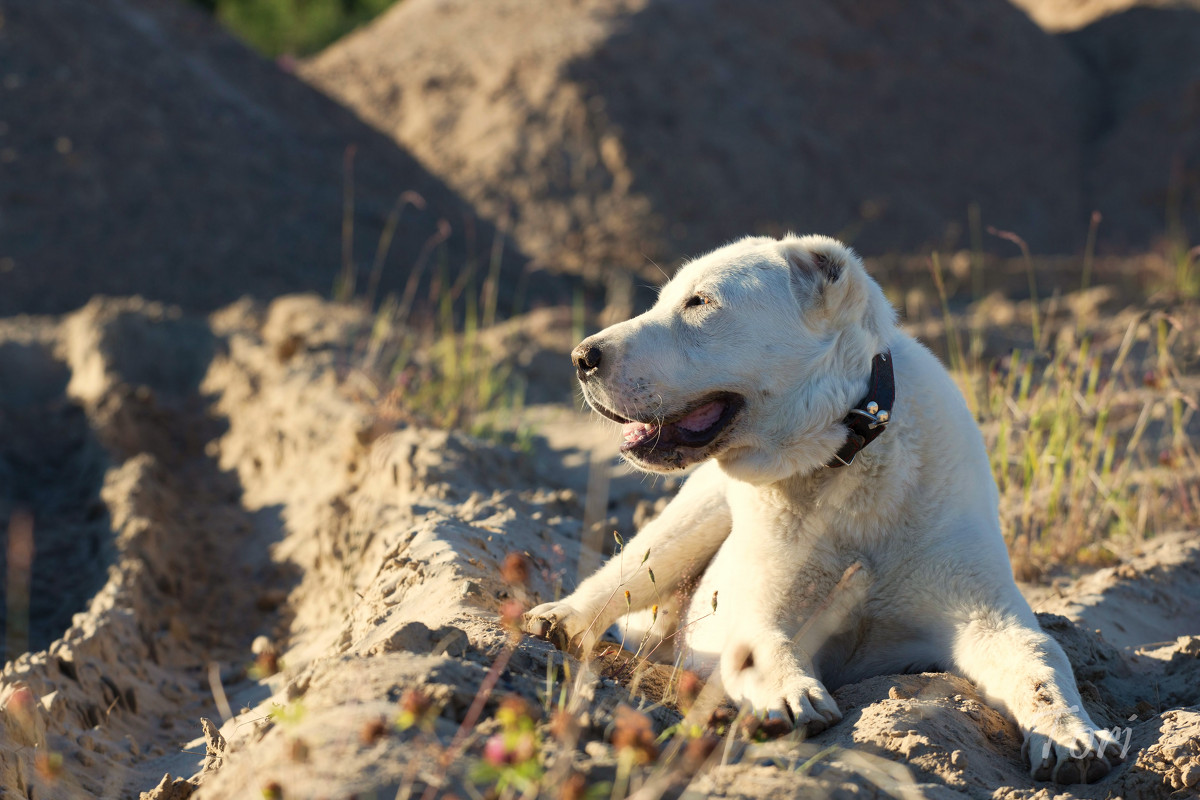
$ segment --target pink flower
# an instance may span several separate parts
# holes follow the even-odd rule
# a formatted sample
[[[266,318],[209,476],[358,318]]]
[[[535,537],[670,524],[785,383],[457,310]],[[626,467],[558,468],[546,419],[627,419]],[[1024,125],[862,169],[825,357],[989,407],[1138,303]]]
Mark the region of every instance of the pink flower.
[[[503,735],[497,734],[490,737],[485,744],[483,755],[485,760],[489,763],[495,766],[504,766],[508,764],[510,760],[506,744]]]

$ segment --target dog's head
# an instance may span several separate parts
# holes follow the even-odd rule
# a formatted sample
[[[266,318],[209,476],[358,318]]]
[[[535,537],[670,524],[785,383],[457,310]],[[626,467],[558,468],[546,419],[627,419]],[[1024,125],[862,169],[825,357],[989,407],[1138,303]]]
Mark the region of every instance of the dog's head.
[[[662,289],[657,303],[648,312],[586,338],[571,353],[586,400],[597,412],[623,425],[622,455],[635,467],[659,473],[678,469],[715,457],[729,475],[758,484],[821,468],[842,445],[846,432],[841,420],[865,392],[873,355],[887,347],[895,327],[894,312],[853,251],[827,236],[788,237],[747,237],[687,264]]]

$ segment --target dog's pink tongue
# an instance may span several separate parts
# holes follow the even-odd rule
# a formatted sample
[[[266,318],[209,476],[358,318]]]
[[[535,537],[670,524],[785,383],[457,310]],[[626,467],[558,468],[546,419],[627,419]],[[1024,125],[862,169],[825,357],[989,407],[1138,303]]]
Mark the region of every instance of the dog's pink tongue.
[[[622,432],[624,442],[635,442],[647,438],[655,432],[654,426],[639,422],[630,422],[623,425]]]
[[[677,425],[689,431],[696,432],[705,430],[716,423],[724,409],[723,404],[717,400],[699,408],[689,414],[684,418],[678,421]]]

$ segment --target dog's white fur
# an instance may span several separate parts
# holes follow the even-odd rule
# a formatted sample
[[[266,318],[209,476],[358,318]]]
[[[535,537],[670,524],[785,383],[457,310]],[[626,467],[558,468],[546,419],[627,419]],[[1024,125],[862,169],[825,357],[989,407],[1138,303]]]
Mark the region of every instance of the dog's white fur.
[[[968,678],[1021,726],[1034,778],[1070,782],[1100,778],[1116,760],[1116,738],[1093,723],[1083,708],[1065,652],[1044,632],[1014,583],[998,522],[998,496],[980,433],[951,377],[931,353],[897,327],[893,310],[854,252],[829,237],[746,238],[689,263],[666,285],[652,310],[584,340],[603,360],[580,378],[589,402],[624,418],[646,422],[669,420],[713,392],[734,392],[746,401],[740,413],[715,441],[701,448],[677,448],[666,462],[629,457],[634,465],[660,472],[705,459],[663,513],[628,543],[629,557],[611,560],[567,598],[529,611],[526,629],[583,653],[628,611],[625,589],[635,610],[662,603],[655,634],[665,636],[678,629],[681,653],[700,673],[719,677],[731,699],[765,712],[783,712],[811,733],[841,719],[830,689],[874,675],[926,669],[948,670]],[[845,468],[825,467],[848,435],[842,419],[867,391],[873,355],[891,350],[897,394],[888,429]],[[647,564],[632,567],[648,551]]]

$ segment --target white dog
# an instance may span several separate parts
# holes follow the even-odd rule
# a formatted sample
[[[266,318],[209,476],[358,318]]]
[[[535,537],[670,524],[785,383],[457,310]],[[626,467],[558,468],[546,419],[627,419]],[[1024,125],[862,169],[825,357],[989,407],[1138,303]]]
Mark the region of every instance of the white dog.
[[[666,285],[651,311],[585,339],[572,353],[586,399],[597,412],[623,425],[623,456],[637,468],[662,473],[702,462],[667,508],[629,543],[630,560],[612,559],[563,601],[539,605],[526,615],[526,630],[576,652],[589,654],[599,635],[629,612],[661,603],[655,634],[680,633],[682,651],[702,674],[718,677],[732,699],[765,713],[783,713],[812,733],[841,719],[830,689],[879,674],[943,669],[967,677],[1020,724],[1034,779],[1071,783],[1098,780],[1119,760],[1117,740],[1086,715],[1065,652],[1042,630],[1014,583],[998,523],[998,496],[980,433],[955,384],[934,356],[896,326],[894,312],[854,252],[829,237],[746,238],[689,263]]]

